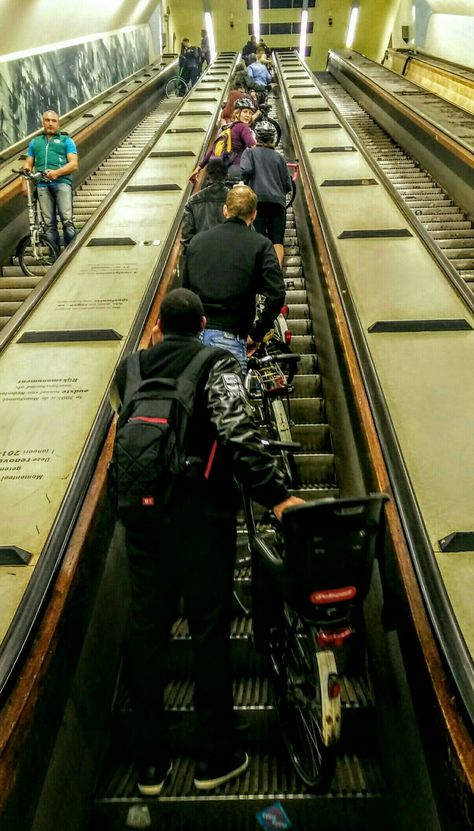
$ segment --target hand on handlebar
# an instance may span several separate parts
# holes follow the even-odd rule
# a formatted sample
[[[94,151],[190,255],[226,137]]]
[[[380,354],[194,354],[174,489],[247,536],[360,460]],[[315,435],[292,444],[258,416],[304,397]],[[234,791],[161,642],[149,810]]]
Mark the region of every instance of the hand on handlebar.
[[[247,338],[247,357],[249,358],[256,352],[260,345],[260,342],[256,342],[252,340],[252,339],[249,335]]]
[[[305,504],[305,500],[295,496],[291,496],[282,502],[272,507],[274,515],[281,523],[283,512],[287,509],[291,507],[295,507],[300,505]]]

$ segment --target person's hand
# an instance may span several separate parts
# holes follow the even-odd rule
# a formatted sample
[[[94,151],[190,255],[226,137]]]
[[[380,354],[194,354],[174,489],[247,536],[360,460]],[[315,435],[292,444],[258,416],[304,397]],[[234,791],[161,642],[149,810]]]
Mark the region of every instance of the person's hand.
[[[198,167],[194,169],[189,178],[189,181],[195,184],[199,174],[200,174],[202,168]]]
[[[273,506],[273,512],[276,518],[281,522],[283,512],[289,508],[294,507],[305,504],[305,500],[295,496],[290,496],[285,500],[277,505]]]
[[[60,174],[57,170],[52,170],[48,169],[44,171],[44,172],[49,181],[54,181],[58,178]]]
[[[256,351],[259,347],[260,346],[260,342],[255,342],[249,335],[247,338],[247,357],[251,357]]]

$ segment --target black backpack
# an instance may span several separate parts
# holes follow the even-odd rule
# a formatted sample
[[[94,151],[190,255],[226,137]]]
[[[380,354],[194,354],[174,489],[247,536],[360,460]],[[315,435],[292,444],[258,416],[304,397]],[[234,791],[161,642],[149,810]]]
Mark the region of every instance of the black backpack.
[[[117,424],[112,460],[109,466],[109,482],[112,499],[120,516],[124,518],[130,508],[154,507],[164,508],[178,479],[184,476],[205,476],[205,460],[188,457],[188,450],[191,418],[193,413],[196,388],[206,366],[222,354],[223,350],[203,346],[183,372],[176,378],[154,377],[143,379],[140,367],[140,353],[136,352],[128,358],[122,409]]]

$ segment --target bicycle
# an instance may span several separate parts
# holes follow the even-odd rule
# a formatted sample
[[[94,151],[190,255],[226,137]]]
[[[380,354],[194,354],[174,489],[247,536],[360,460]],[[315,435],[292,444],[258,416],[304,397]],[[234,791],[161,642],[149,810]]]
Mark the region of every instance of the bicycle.
[[[334,771],[336,748],[341,736],[341,673],[351,669],[365,672],[365,644],[363,618],[363,602],[369,588],[373,562],[382,540],[382,507],[388,498],[384,493],[349,499],[326,499],[291,508],[284,512],[281,524],[275,520],[273,534],[263,534],[257,530],[251,497],[243,489],[244,509],[248,531],[252,565],[252,610],[255,645],[266,658],[270,674],[275,705],[284,743],[297,773],[309,788],[322,790],[328,787]]]
[[[49,182],[43,171],[34,173],[25,169],[12,171],[27,180],[27,201],[28,209],[29,233],[20,240],[16,252],[20,266],[24,274],[30,276],[42,275],[45,268],[49,268],[58,258],[59,253],[53,243],[47,239],[36,186],[38,182]]]
[[[298,487],[298,474],[293,452],[299,449],[299,445],[291,440],[291,394],[293,390],[291,385],[295,372],[295,365],[300,361],[300,356],[290,351],[288,341],[279,340],[272,330],[253,356],[248,359],[248,369],[244,382],[244,387],[251,403],[264,439],[271,442],[272,446],[279,451],[280,461],[290,487]]]
[[[177,97],[182,98],[188,93],[191,88],[191,84],[187,83],[180,74],[179,74],[169,79],[166,85],[165,90],[165,94],[168,99],[172,99]]]

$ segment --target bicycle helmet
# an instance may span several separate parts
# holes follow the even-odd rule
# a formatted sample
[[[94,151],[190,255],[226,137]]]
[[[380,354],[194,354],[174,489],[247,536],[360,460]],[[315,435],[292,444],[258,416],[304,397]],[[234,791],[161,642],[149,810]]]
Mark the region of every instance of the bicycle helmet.
[[[247,98],[240,98],[235,101],[233,109],[236,110],[248,109],[255,113],[255,106],[251,99]]]
[[[254,125],[254,132],[256,137],[258,141],[264,144],[272,145],[276,143],[277,137],[277,132],[275,126],[271,123],[267,121],[261,121]]]

